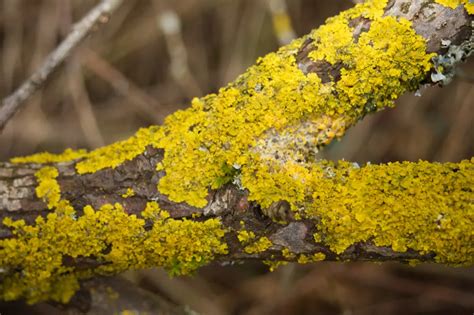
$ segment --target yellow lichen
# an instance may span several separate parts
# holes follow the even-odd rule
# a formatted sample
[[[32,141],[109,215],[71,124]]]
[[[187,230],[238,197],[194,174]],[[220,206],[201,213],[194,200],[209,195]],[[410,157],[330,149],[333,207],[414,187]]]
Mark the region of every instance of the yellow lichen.
[[[185,219],[179,220],[167,218],[155,221],[152,229],[148,234],[143,244],[145,250],[146,266],[162,266],[166,268],[171,275],[190,274],[213,259],[215,255],[227,254],[227,244],[222,241],[225,231],[222,226],[220,219],[216,218],[206,220],[201,222],[197,222]]]
[[[324,60],[332,64],[334,64],[350,57],[350,48],[353,44],[354,39],[353,38],[352,30],[348,24],[347,19],[341,18],[334,18],[328,20],[326,24],[323,25],[312,33],[311,37],[315,40],[316,49],[310,52],[309,57],[315,60]],[[327,38],[332,38],[332,41],[328,41]]]
[[[318,157],[319,147],[328,144],[336,138],[340,138],[344,133],[348,127],[346,118],[342,117],[333,118],[323,114],[322,116],[313,118],[301,123],[287,127],[279,131],[271,130],[258,140],[256,146],[251,150],[259,155],[259,159],[275,159],[276,153],[278,156],[278,160],[283,163],[290,161],[296,162],[301,161],[315,161]]]
[[[270,260],[266,260],[262,262],[269,267],[269,271],[272,272],[274,271],[281,266],[284,266],[288,264],[288,262],[286,261],[280,261]]]
[[[141,212],[141,216],[146,219],[156,220],[157,219],[166,219],[170,217],[169,213],[165,211],[162,210],[159,206],[157,202],[148,202],[146,205],[145,209]]]
[[[326,256],[324,253],[316,253],[312,255],[305,255],[303,254],[298,256],[297,262],[301,264],[305,264],[313,262],[316,262],[325,260]]]
[[[38,186],[36,188],[36,193],[37,197],[43,200],[47,205],[49,209],[56,208],[61,198],[60,193],[60,189],[59,185],[56,180],[59,174],[57,169],[54,167],[44,167],[35,174],[38,182]]]
[[[317,232],[313,234],[313,238],[316,243],[320,243],[322,241],[322,237],[320,233]]]
[[[262,252],[266,250],[272,246],[272,242],[266,237],[261,237],[255,241],[256,236],[254,232],[245,230],[241,230],[237,232],[237,237],[240,243],[245,246],[244,251],[249,254],[253,254]]]
[[[466,10],[469,14],[474,14],[474,4],[472,1],[468,0],[435,0],[435,2],[443,5],[450,8],[454,9],[460,5],[464,5],[464,6]]]
[[[255,238],[255,234],[251,231],[242,230],[238,232],[237,237],[241,244],[245,245],[250,243]]]
[[[133,215],[128,215],[119,204],[105,205],[97,210],[89,206],[84,207],[83,216],[66,215],[65,210],[60,208],[65,205],[60,202],[54,213],[48,214],[46,218],[38,217],[33,225],[27,225],[23,220],[15,221],[5,217],[3,224],[11,229],[16,238],[0,240],[0,265],[6,272],[0,285],[0,297],[7,300],[23,297],[32,303],[47,298],[66,303],[79,287],[78,279],[91,276],[91,272],[73,268],[64,261],[90,257],[102,264],[93,271],[97,274],[113,274],[126,270],[156,266],[163,266],[173,275],[188,274],[212,260],[215,255],[227,254],[227,246],[222,240],[225,232],[219,219],[210,219],[200,222],[173,219],[155,203],[149,203],[143,213],[144,218],[151,219],[153,224],[151,229],[145,229],[145,220]]]
[[[425,53],[426,45],[424,39],[416,34],[408,20],[402,18],[398,20],[394,17],[388,16],[384,17],[380,16],[374,19],[368,31],[360,35],[356,42],[352,34],[354,30],[349,27],[349,21],[353,14],[343,14],[329,20],[324,26],[314,31],[311,36],[315,41],[316,49],[311,52],[309,56],[316,61],[326,61],[332,64],[340,63],[344,66],[341,71],[341,79],[335,84],[335,90],[339,97],[337,101],[339,110],[341,109],[340,104],[351,104],[355,111],[374,111],[386,107],[392,106],[392,100],[397,98],[408,89],[414,89],[420,80],[431,67],[430,59],[431,55]],[[336,40],[327,40],[331,38],[336,38]]]
[[[13,163],[35,163],[42,164],[49,163],[66,162],[71,161],[85,157],[88,154],[86,150],[77,150],[77,151],[70,149],[66,149],[63,153],[59,154],[54,154],[46,152],[34,154],[29,156],[23,157],[16,157],[9,160]]]
[[[76,168],[79,174],[92,173],[105,168],[114,168],[120,165],[126,161],[131,160],[145,151],[146,147],[154,144],[156,140],[155,138],[161,128],[157,126],[152,126],[152,127],[140,129],[133,137],[92,151],[85,156],[84,159],[76,164]]]
[[[249,254],[254,254],[263,252],[270,248],[273,245],[271,241],[266,237],[260,237],[258,240],[248,245],[244,248],[244,251]]]
[[[135,196],[135,191],[131,188],[127,188],[127,191],[120,196],[123,198],[127,198]]]
[[[287,200],[293,209],[306,209],[298,213],[307,218],[314,218],[318,223],[318,232],[314,234],[314,242],[322,242],[330,246],[333,251],[339,254],[343,252],[351,245],[358,242],[372,242],[378,246],[390,246],[393,250],[401,252],[411,249],[423,254],[434,253],[438,262],[453,264],[473,264],[474,246],[468,227],[474,225],[474,208],[472,203],[474,171],[474,159],[454,163],[403,162],[384,165],[368,165],[363,167],[343,161],[335,165],[330,162],[323,161],[299,165],[291,163],[287,165],[271,164],[254,173],[254,197],[265,206],[276,200]]]
[[[444,164],[423,162],[413,163],[407,162],[382,165],[368,165],[362,168],[354,167],[351,163],[341,162],[336,166],[327,165],[313,172],[314,179],[311,184],[313,203],[306,208],[306,215],[320,220],[318,227],[318,241],[323,234],[325,243],[336,253],[341,253],[354,243],[369,241],[378,246],[391,246],[393,250],[401,252],[411,249],[423,253],[435,252],[438,262],[462,264],[473,264],[474,244],[471,236],[466,232],[474,223],[474,207],[472,203],[474,170],[474,159],[455,163]]]
[[[303,255],[299,255],[297,261],[300,264],[306,264],[312,261],[310,259],[307,255],[301,254]]]
[[[350,50],[351,60],[347,68],[341,69],[341,78],[337,83],[336,92],[341,94],[339,101],[352,104],[358,108],[367,111],[372,111],[392,106],[395,99],[408,90],[416,89],[420,81],[431,67],[430,59],[434,54],[426,54],[426,40],[415,33],[411,26],[411,22],[403,18],[397,21],[395,17],[388,16],[379,18],[373,21],[369,31],[361,34],[357,43]]]
[[[282,165],[278,162],[273,163],[269,160],[256,159],[255,163],[248,167],[249,171],[242,171],[242,181],[249,190],[249,199],[258,201],[262,208],[269,208],[273,203],[281,200],[285,200],[289,202],[293,210],[297,209],[299,204],[304,201],[310,190],[309,183],[311,179],[311,170],[302,164],[292,161]]]
[[[283,257],[289,260],[293,260],[296,256],[296,254],[292,253],[288,248],[284,248],[282,251],[282,253]]]
[[[25,157],[18,157],[11,159],[11,163],[37,163],[41,164],[57,162],[63,162],[79,160],[76,165],[76,169],[79,174],[92,173],[107,168],[114,168],[127,161],[131,160],[140,154],[144,152],[147,146],[153,146],[156,142],[156,137],[161,135],[159,126],[150,126],[152,127],[139,129],[136,134],[128,139],[114,143],[110,145],[96,149],[90,152],[83,150],[74,151],[68,148],[61,154],[40,153]]]
[[[313,254],[311,258],[309,259],[314,262],[321,261],[325,260],[326,259],[326,255],[323,253],[317,253]]]

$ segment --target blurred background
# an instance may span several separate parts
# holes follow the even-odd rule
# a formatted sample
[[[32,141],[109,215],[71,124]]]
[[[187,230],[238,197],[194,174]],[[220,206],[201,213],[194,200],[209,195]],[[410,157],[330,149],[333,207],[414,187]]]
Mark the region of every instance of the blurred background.
[[[352,1],[275,0],[138,0],[125,2],[106,25],[94,32],[11,121],[0,135],[0,160],[41,151],[61,152],[66,148],[95,148],[130,136],[140,127],[162,123],[165,116],[188,105],[193,97],[210,93],[225,85],[255,62],[256,58],[276,49],[293,38],[307,33],[329,17],[353,5]],[[311,265],[287,265],[270,273],[266,267],[256,262],[236,266],[211,266],[204,268],[194,277],[180,277],[171,279],[161,270],[130,272],[124,276],[146,291],[204,314],[409,314],[471,314],[474,310],[474,273],[472,268],[451,268],[433,265],[410,267],[398,264],[347,263],[322,263]],[[324,153],[326,158],[376,163],[402,160],[457,161],[474,156],[473,110],[474,100],[474,57],[459,69],[459,74],[450,86],[422,89],[417,97],[412,93],[401,98],[395,108],[372,115],[350,130],[344,139],[331,145]],[[84,0],[0,0],[0,97],[6,97],[29,76],[68,33],[73,25],[99,1]],[[44,303],[29,307],[20,302],[0,303],[0,314],[65,314],[63,310]]]

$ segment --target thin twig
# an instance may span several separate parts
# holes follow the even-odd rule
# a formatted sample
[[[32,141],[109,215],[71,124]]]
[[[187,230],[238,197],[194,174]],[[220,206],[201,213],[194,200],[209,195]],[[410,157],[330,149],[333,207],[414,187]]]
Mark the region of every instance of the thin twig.
[[[155,7],[157,14],[157,25],[164,35],[166,45],[170,59],[170,71],[171,75],[177,84],[184,90],[188,97],[193,98],[191,97],[202,95],[202,91],[198,84],[189,67],[187,49],[183,39],[181,23],[181,19],[177,13],[177,12],[170,8],[163,9],[159,7],[159,1],[154,1]]]
[[[86,36],[93,30],[96,25],[104,24],[109,20],[109,16],[119,7],[123,0],[104,0],[96,6],[81,20],[73,26],[72,30],[62,43],[51,53],[48,56],[45,61],[38,70],[31,75],[20,87],[9,96],[2,100],[2,107],[0,107],[0,132],[9,120],[21,107],[30,96],[40,87],[41,87],[55,69],[59,67],[63,62]]]
[[[75,55],[67,62],[68,72],[67,76],[69,85],[69,92],[71,93],[73,106],[78,116],[78,121],[87,142],[90,147],[95,148],[105,145],[105,143],[96,118],[87,89],[86,89],[84,77],[82,69],[79,63],[79,60]]]
[[[273,25],[273,29],[278,41],[280,45],[285,45],[289,44],[292,40],[296,38],[296,33],[293,28],[287,5],[285,0],[268,0],[267,3],[271,16]]]
[[[126,96],[127,98],[136,110],[156,124],[163,123],[164,115],[157,110],[161,105],[156,98],[153,97],[143,90],[130,80],[127,77],[111,64],[92,50],[85,49],[81,51],[81,62],[87,70],[89,70],[103,80],[109,83],[118,94]]]

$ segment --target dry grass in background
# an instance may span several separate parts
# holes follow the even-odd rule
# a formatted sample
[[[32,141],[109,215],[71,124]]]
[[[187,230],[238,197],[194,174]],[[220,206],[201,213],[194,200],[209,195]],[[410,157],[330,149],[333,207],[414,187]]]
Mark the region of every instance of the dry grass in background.
[[[279,47],[268,4],[265,0],[138,0],[125,2],[108,24],[85,43],[10,122],[0,136],[0,160],[41,151],[59,152],[69,147],[90,149],[130,136],[139,127],[162,123],[165,116],[188,105],[192,97],[214,92],[241,73],[259,57]],[[212,266],[204,268],[194,277],[182,277],[171,279],[160,270],[130,272],[126,276],[143,288],[181,304],[186,304],[204,314],[411,314],[471,314],[474,309],[474,274],[472,269],[458,269],[432,265],[412,267],[397,264],[335,263],[322,263],[311,265],[288,265],[270,274],[262,264],[248,264],[236,266]],[[449,87],[424,89],[421,96],[407,95],[398,100],[396,108],[370,116],[350,131],[342,141],[331,145],[325,153],[325,158],[377,163],[402,160],[456,161],[474,156],[473,110],[474,98],[474,60],[461,67],[462,74]],[[8,95],[32,72],[69,31],[71,24],[88,11],[97,1],[88,0],[0,0],[0,98]],[[300,36],[321,24],[325,19],[352,5],[350,1],[287,0],[288,11],[295,33]],[[19,302],[0,304],[0,314],[61,314],[65,312],[46,304],[28,307]],[[174,23],[176,16],[181,26],[179,30]]]

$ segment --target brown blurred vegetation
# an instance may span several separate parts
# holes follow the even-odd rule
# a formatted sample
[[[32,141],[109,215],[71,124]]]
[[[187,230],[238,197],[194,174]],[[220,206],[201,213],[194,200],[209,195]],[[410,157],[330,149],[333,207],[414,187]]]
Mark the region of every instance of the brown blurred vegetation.
[[[259,57],[278,48],[267,3],[263,0],[137,0],[125,2],[108,24],[83,43],[80,47],[28,103],[25,109],[14,117],[0,136],[0,160],[41,151],[59,152],[69,147],[90,149],[127,137],[140,127],[161,123],[166,115],[186,106],[192,97],[214,92],[241,73]],[[161,270],[131,272],[125,275],[139,286],[179,304],[185,304],[204,314],[410,314],[471,314],[474,309],[474,269],[460,269],[431,265],[412,267],[397,264],[335,263],[283,267],[272,273],[260,264],[249,263],[236,266],[212,266],[204,268],[194,277],[169,279]],[[376,163],[403,160],[456,161],[474,156],[473,112],[474,98],[474,61],[472,57],[460,70],[460,74],[450,86],[423,89],[421,97],[412,94],[402,97],[395,108],[368,117],[349,132],[343,140],[330,146],[325,153],[326,158]],[[54,49],[70,29],[71,24],[85,14],[98,1],[86,0],[0,0],[0,98],[8,95],[40,64],[48,52]],[[289,12],[296,34],[303,35],[319,25],[327,18],[352,5],[349,0],[341,1],[287,0]],[[0,314],[60,314],[64,313],[46,304],[29,307],[17,302],[0,304]],[[180,33],[166,36],[157,22],[164,12],[175,12],[179,18],[182,26]]]

